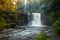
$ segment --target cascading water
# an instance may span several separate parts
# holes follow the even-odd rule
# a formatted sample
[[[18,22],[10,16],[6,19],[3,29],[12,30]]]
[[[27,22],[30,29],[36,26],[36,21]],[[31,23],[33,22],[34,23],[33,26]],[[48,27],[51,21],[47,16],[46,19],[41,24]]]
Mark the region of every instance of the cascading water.
[[[41,13],[32,13],[33,19],[32,20],[29,24],[30,26],[34,26],[41,27],[43,26],[41,22]]]
[[[41,13],[31,13],[31,14],[30,13],[27,13],[28,14],[28,26],[38,26],[38,27],[45,27],[42,25],[42,23],[41,23]],[[28,5],[27,4],[28,1],[27,0],[24,1],[25,6],[24,6],[24,11],[26,11],[26,9],[28,9],[28,8],[26,8]],[[29,12],[31,12],[30,10]],[[39,2],[39,0],[38,1]],[[32,16],[31,15],[32,14]],[[38,4],[39,4],[39,3]],[[33,18],[33,19],[32,19]],[[32,21],[31,21],[32,20]]]

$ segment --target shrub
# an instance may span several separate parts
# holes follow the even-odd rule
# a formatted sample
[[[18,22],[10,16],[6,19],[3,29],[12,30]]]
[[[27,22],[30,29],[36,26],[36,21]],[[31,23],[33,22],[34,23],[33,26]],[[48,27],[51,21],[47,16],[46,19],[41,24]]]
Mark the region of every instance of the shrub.
[[[45,32],[41,32],[41,34],[35,38],[37,39],[35,40],[47,40],[47,37]]]
[[[0,30],[2,30],[8,26],[6,25],[8,25],[4,19],[5,18],[0,17]]]

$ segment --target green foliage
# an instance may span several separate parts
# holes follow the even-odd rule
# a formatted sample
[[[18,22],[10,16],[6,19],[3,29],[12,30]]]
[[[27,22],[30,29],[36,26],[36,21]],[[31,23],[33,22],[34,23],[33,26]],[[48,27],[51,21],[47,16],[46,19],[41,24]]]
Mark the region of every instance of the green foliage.
[[[60,29],[60,12],[58,11],[54,11],[56,12],[51,12],[50,20],[52,21],[54,34],[57,34],[55,35],[60,36],[60,31],[59,33]]]
[[[55,11],[57,12],[52,12],[50,18],[51,22],[52,21],[54,34],[55,34],[59,36],[60,36],[60,19],[59,12]]]
[[[59,7],[60,3],[59,5],[60,1],[60,0],[55,0],[51,6],[51,13],[49,14],[51,14],[50,18],[51,16],[50,20],[52,21],[54,34],[57,34],[55,35],[60,36],[60,7],[59,9],[60,5]],[[57,6],[56,7],[56,5],[57,5]]]
[[[55,35],[60,36],[60,15],[59,14],[60,12],[58,11],[54,12],[51,12],[50,20],[52,21],[54,34],[57,34]]]
[[[2,30],[8,25],[4,19],[5,18],[0,17],[0,30]]]
[[[52,36],[51,38],[50,36],[49,40],[53,40]]]
[[[54,33],[58,35],[59,37],[60,35],[60,18],[58,19],[57,19],[55,23],[53,25]]]
[[[37,39],[35,40],[47,40],[47,37],[45,32],[41,32],[41,34],[35,38]]]
[[[55,15],[56,17],[56,13],[55,12],[51,12],[50,17],[49,17],[52,23],[53,24],[56,20]]]

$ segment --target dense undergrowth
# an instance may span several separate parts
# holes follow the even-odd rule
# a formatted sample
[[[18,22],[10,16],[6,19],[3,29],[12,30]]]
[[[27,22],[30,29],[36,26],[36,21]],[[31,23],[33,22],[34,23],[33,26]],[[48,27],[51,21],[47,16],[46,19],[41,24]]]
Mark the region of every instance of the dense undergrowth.
[[[40,35],[36,36],[36,40],[53,40],[52,37],[48,38],[45,32],[41,32]]]

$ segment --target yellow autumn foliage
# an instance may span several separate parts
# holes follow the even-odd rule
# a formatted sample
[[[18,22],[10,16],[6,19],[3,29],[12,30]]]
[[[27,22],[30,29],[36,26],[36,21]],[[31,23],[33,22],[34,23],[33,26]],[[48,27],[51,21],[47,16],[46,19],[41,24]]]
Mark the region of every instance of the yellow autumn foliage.
[[[11,6],[9,10],[12,12],[13,10],[13,12],[17,10],[17,5],[12,5],[12,8]]]
[[[17,1],[7,0],[0,0],[0,10],[4,11],[8,10],[11,11],[15,11],[17,9],[18,5],[17,6]],[[13,3],[16,2],[16,4]],[[2,1],[3,1],[3,2],[2,3]]]
[[[17,15],[16,14],[18,14],[16,13],[16,14],[11,14],[11,15],[9,14],[9,15],[5,15],[5,13],[3,13],[3,11],[5,12],[6,11],[8,10],[11,13],[17,10],[18,7],[18,5],[17,5],[17,1],[14,1],[14,0],[0,0],[0,12],[1,14],[0,15],[2,15],[2,16],[0,16],[0,30],[6,29],[4,29],[10,27],[10,23],[7,23],[7,20],[9,20],[10,19],[10,21],[12,21],[9,17],[9,15],[11,16],[17,20]],[[5,16],[7,16],[8,17],[7,20],[4,19]],[[16,4],[14,4],[16,2]],[[2,17],[2,16],[4,16]],[[13,21],[15,21],[13,20]]]

